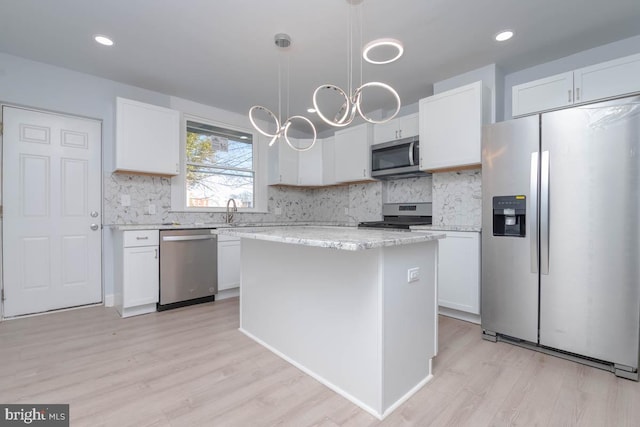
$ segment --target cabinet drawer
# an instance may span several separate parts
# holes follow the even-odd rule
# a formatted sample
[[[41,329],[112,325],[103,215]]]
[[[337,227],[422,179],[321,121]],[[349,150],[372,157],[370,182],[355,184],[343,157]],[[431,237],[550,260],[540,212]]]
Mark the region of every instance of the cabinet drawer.
[[[241,238],[224,234],[219,234],[218,237],[218,242],[224,242],[228,241],[233,242],[239,242]]]
[[[130,231],[124,231],[123,236],[123,246],[126,247],[149,246],[155,246],[159,244],[159,234],[158,230],[134,230]]]

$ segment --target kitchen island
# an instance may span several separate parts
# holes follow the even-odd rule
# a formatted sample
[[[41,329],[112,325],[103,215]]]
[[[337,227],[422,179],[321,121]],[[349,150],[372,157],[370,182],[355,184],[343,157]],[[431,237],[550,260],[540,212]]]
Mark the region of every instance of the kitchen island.
[[[267,227],[247,229],[242,228],[218,230],[220,234],[230,234],[241,238],[240,330],[245,334],[367,411],[381,419],[391,412],[431,379],[431,360],[437,352],[437,241],[445,234],[397,232],[347,227]]]

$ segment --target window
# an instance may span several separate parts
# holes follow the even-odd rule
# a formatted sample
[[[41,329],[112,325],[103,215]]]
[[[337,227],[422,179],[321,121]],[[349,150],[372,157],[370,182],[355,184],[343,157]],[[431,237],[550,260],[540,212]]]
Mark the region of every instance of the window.
[[[214,208],[225,208],[229,199],[234,199],[238,208],[253,209],[256,204],[256,179],[253,134],[197,121],[186,120],[186,129],[184,181],[185,197],[185,207],[189,210],[205,210]]]

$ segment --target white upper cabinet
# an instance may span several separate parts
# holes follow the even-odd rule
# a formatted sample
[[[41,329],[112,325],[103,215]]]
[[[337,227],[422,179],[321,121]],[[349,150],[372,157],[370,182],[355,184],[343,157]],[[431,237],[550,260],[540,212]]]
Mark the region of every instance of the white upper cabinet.
[[[115,171],[165,175],[179,175],[180,141],[180,113],[174,110],[118,97],[116,101],[116,132],[115,155]]]
[[[334,149],[335,159],[335,178],[336,182],[350,182],[367,181],[371,180],[371,157],[370,148],[373,138],[373,125],[367,123],[341,130],[335,132],[335,145]]]
[[[576,94],[576,102],[589,102],[610,97],[614,97],[631,93],[640,92],[640,54],[634,55],[582,68],[574,71],[574,83]]]
[[[566,106],[573,104],[573,72],[568,72],[545,78],[512,87],[512,113],[513,117]]]
[[[298,152],[298,185],[303,186],[319,186],[323,185],[323,142],[321,139],[317,139],[315,144],[310,150]],[[300,140],[300,147],[306,147],[310,145],[313,139]]]
[[[557,75],[513,86],[512,91],[512,116],[515,117],[608,98],[615,97],[640,91],[640,79],[636,76],[640,75],[640,54],[636,54]]]
[[[481,140],[482,126],[490,120],[490,98],[487,90],[479,80],[478,82],[441,93],[427,98],[421,99],[419,103],[420,169],[428,171],[463,168],[481,164]]]
[[[269,185],[298,185],[298,165],[299,159],[298,152],[290,148],[284,140],[278,139],[274,145],[268,148],[269,152]],[[289,138],[293,144],[302,144],[295,138]]]
[[[374,125],[374,144],[382,143],[409,137],[418,135],[419,131],[419,124],[418,113],[416,113],[396,118],[388,122]]]
[[[332,185],[336,184],[335,175],[335,138],[333,137],[323,138],[322,145],[322,150],[323,154],[322,158],[323,164],[322,168],[323,180],[323,186]]]

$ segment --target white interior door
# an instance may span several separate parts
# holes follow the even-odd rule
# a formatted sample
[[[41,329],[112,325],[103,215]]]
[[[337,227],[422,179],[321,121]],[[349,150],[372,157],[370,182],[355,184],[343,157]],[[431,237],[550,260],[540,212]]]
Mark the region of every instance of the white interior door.
[[[2,243],[3,249],[4,316],[8,317],[101,302],[102,298],[101,271],[101,122],[14,107],[3,106],[3,192],[4,218]]]

